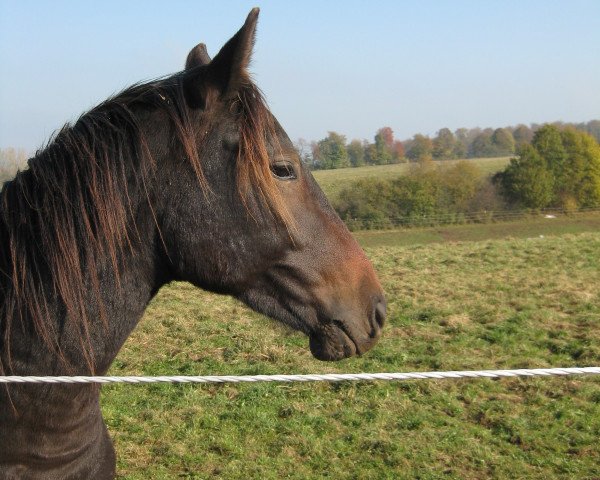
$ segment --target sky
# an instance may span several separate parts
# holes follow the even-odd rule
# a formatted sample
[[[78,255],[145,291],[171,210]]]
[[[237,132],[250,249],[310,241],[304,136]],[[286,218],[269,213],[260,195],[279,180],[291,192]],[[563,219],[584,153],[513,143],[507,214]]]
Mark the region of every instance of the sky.
[[[55,130],[128,85],[181,70],[189,50],[200,41],[206,43],[211,57],[240,28],[252,6],[260,6],[261,10],[251,71],[274,113],[292,139],[320,140],[332,130],[353,138],[372,140],[379,127],[390,126],[401,141],[418,133],[433,135],[441,128],[490,127],[557,121],[578,122],[600,118],[600,0],[497,0],[405,0],[227,1],[81,0],[25,1],[0,0],[0,148],[11,146],[33,151],[44,144]]]

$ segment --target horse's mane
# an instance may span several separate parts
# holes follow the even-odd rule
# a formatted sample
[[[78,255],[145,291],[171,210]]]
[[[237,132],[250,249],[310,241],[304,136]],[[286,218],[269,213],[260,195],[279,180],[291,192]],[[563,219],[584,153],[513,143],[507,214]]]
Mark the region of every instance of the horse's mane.
[[[58,299],[65,324],[70,323],[78,328],[81,350],[91,371],[95,364],[89,329],[90,320],[85,300],[90,291],[96,297],[101,321],[108,321],[102,305],[98,269],[110,267],[119,283],[119,258],[136,241],[135,202],[147,201],[154,217],[148,193],[148,184],[157,172],[155,159],[150,150],[150,140],[142,125],[144,115],[156,110],[163,113],[169,125],[168,149],[188,159],[207,198],[211,195],[203,173],[197,146],[197,128],[191,120],[183,88],[184,72],[171,77],[130,87],[81,116],[74,125],[65,125],[35,157],[28,161],[29,168],[5,184],[0,195],[0,353],[6,352],[10,364],[10,339],[13,328],[29,329],[58,355],[63,356],[58,341],[57,322],[51,322],[50,299]],[[248,81],[240,89],[229,110],[237,112],[240,131],[240,144],[236,168],[238,188],[245,205],[251,191],[280,219],[286,219],[286,215],[270,172],[267,148],[269,138],[274,138],[274,122],[257,87]]]

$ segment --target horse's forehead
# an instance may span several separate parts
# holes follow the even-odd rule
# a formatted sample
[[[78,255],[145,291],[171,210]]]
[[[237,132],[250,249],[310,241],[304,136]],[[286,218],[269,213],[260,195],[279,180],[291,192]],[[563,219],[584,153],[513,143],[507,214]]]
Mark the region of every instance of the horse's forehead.
[[[214,137],[226,148],[238,145],[242,123],[242,119],[236,114],[231,112],[229,108],[213,117],[213,123],[216,128],[213,128]],[[274,128],[264,130],[265,138],[269,147],[287,150],[291,148],[293,151],[293,144],[285,130],[269,109],[264,110]]]

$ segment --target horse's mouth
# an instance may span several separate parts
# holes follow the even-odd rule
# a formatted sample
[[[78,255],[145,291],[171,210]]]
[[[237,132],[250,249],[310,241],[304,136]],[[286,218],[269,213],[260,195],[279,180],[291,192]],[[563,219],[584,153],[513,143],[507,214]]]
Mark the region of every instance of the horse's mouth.
[[[254,309],[306,334],[309,338],[309,344],[312,355],[318,360],[335,361],[354,356],[364,354],[376,344],[380,336],[383,319],[378,319],[375,312],[370,326],[364,325],[351,315],[346,321],[329,317],[319,313],[319,309],[313,309],[306,305],[290,303],[285,305],[269,297],[265,297],[259,290],[248,290],[237,297]],[[380,318],[385,314],[379,314]]]
[[[336,361],[356,355],[360,355],[372,346],[361,346],[356,340],[353,335],[342,321],[337,320],[333,320],[317,330],[317,331],[310,334],[309,339],[310,350],[314,357],[320,360],[329,361]]]

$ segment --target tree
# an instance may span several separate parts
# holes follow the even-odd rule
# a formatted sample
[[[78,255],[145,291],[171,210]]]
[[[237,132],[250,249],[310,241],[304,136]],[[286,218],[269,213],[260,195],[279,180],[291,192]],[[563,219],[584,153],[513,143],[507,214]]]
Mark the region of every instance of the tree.
[[[393,151],[394,137],[392,129],[389,127],[380,128],[374,138],[376,151],[376,157],[374,163],[379,164],[379,165],[392,163],[393,157]]]
[[[364,139],[363,143],[363,147],[365,162],[366,165],[376,165],[377,153],[375,144],[371,143]]]
[[[379,136],[381,143],[387,147],[387,148],[391,150],[394,140],[394,136],[392,128],[386,126],[379,129],[376,135],[376,140]]]
[[[480,133],[475,137],[470,145],[469,152],[469,157],[489,157],[495,155],[495,149],[492,141],[492,137],[493,131],[490,129],[486,129]]]
[[[358,228],[388,228],[392,226],[390,219],[394,217],[393,198],[389,181],[370,178],[366,178],[353,182],[350,186],[343,189],[339,194],[334,204],[336,210],[340,216],[351,229]]]
[[[531,128],[527,127],[526,125],[520,124],[514,129],[513,134],[513,138],[517,147],[525,143],[531,143],[534,133]]]
[[[515,153],[515,141],[512,133],[508,129],[504,128],[499,128],[493,131],[492,138],[492,143],[494,147],[494,154],[499,155],[511,155]]]
[[[560,171],[562,168],[567,156],[563,143],[563,140],[560,129],[554,125],[544,125],[535,132],[531,144],[536,150],[546,161],[551,170],[556,171]]]
[[[433,145],[432,140],[428,137],[421,134],[416,134],[411,140],[409,146],[407,150],[406,155],[410,160],[415,161],[419,161],[429,159],[431,159],[432,155]]]
[[[519,148],[517,157],[511,159],[510,163],[500,176],[500,180],[504,190],[509,199],[513,202],[529,208],[543,208],[549,205],[553,198],[554,179],[551,173],[548,169],[545,161],[539,154],[533,146],[526,144],[522,144]]]
[[[567,159],[567,154],[564,148],[560,130],[555,125],[544,125],[537,130],[534,135],[531,144],[536,151],[546,163],[547,167],[553,176],[555,185],[554,196],[555,200],[572,196],[575,187],[573,185],[570,177],[572,173],[568,173],[564,166]]]
[[[432,143],[432,155],[434,159],[441,160],[446,160],[454,158],[456,140],[452,132],[447,128],[442,128],[437,134]]]
[[[600,205],[600,147],[593,137],[582,131],[578,131],[573,127],[561,128],[556,124],[540,126],[534,134],[531,145],[523,144],[519,147],[519,157],[511,160],[510,164],[500,177],[507,196],[514,201],[533,208],[540,208],[552,204],[568,209]]]
[[[391,163],[392,157],[392,153],[385,145],[381,140],[381,139],[376,136],[374,145],[375,147],[375,155],[373,158],[373,163],[378,165],[382,165]]]
[[[578,205],[584,207],[600,206],[600,145],[588,134],[570,128],[560,132],[562,143],[567,158],[563,163],[563,169],[560,173],[561,184],[556,196],[575,199]]]
[[[392,151],[392,159],[393,163],[399,163],[403,161],[405,161],[405,152],[403,143],[400,141],[396,140],[393,144]]]
[[[481,171],[473,161],[463,160],[447,166],[440,171],[441,183],[441,191],[443,194],[443,207],[450,211],[461,212],[465,212],[469,209],[469,205],[479,189],[482,175]]]
[[[364,149],[363,144],[360,140],[354,139],[350,143],[347,147],[347,151],[350,163],[353,167],[357,167],[365,165],[365,153]]]
[[[332,131],[329,131],[327,137],[318,142],[318,162],[320,168],[327,169],[341,168],[350,166],[349,158],[346,147],[346,140],[345,136]]]
[[[455,139],[454,150],[453,154],[455,158],[466,158],[469,150],[469,145],[470,143],[469,138],[468,129],[464,128],[458,128],[454,133]]]

